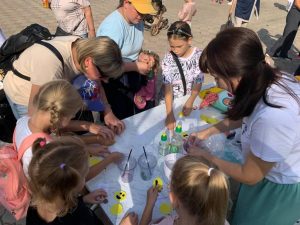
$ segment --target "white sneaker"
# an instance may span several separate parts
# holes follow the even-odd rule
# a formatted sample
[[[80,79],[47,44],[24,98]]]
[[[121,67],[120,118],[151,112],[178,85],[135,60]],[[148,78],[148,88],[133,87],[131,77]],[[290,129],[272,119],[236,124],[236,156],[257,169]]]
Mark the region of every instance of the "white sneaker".
[[[232,1],[231,1],[226,4],[231,5],[232,5]]]

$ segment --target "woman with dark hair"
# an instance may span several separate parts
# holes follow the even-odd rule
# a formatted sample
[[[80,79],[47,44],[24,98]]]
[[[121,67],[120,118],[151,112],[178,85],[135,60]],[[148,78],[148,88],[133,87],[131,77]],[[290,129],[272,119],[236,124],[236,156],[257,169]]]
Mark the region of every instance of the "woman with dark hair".
[[[241,183],[240,189],[230,225],[260,225],[264,224],[281,225],[293,225],[300,216],[299,210],[300,198],[300,85],[293,77],[278,71],[266,63],[262,46],[260,40],[254,32],[245,28],[232,28],[219,33],[208,45],[203,52],[200,59],[200,68],[203,72],[207,72],[214,76],[218,86],[225,88],[234,94],[235,98],[225,120],[209,128],[193,134],[191,139],[205,139],[214,134],[242,127],[242,134],[241,138],[244,161],[242,165],[222,160],[201,149],[194,147],[189,148],[189,154],[202,156],[217,166],[221,170],[234,179]]]

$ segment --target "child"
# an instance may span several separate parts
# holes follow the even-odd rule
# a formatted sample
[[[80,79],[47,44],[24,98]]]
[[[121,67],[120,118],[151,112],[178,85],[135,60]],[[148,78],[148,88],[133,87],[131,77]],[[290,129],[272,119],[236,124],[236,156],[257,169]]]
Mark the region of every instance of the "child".
[[[178,17],[180,21],[183,21],[187,23],[191,26],[191,22],[192,18],[196,13],[197,11],[196,7],[196,3],[192,0],[184,0],[185,3],[183,5],[181,9],[178,14]]]
[[[185,156],[177,161],[174,166],[171,177],[169,198],[173,208],[176,212],[176,215],[170,215],[157,222],[150,224],[165,225],[182,225],[186,224],[193,225],[203,224],[208,225],[222,225],[227,224],[226,219],[227,209],[229,197],[229,189],[227,180],[224,174],[215,168],[209,168],[199,157]],[[148,190],[147,197],[147,202],[139,225],[148,225],[151,221],[152,213],[158,193],[158,189],[152,187]]]
[[[139,55],[138,60],[140,62],[144,62],[151,65],[152,68],[148,75],[147,80],[147,85],[142,87],[135,95],[134,97],[134,101],[138,109],[144,109],[147,104],[147,108],[151,108],[155,106],[156,81],[159,65],[159,56],[155,53],[149,50],[142,50]]]
[[[173,102],[173,98],[177,98],[189,94],[190,96],[183,107],[182,111],[185,116],[189,115],[193,107],[193,103],[196,97],[198,96],[204,77],[203,73],[199,70],[199,59],[202,51],[199,48],[191,46],[192,42],[192,35],[190,26],[186,22],[178,21],[172,24],[168,30],[167,35],[171,51],[166,54],[162,62],[162,68],[163,82],[165,86],[165,100],[167,116],[165,122],[168,129],[171,130],[175,129],[176,121],[174,115],[172,106]],[[175,60],[178,60],[184,74],[182,76],[180,70]]]
[[[88,172],[88,155],[85,149],[83,142],[76,138],[68,137],[61,137],[60,139],[47,144],[43,139],[38,139],[33,146],[33,156],[29,166],[29,188],[32,194],[32,198],[31,205],[28,210],[26,220],[27,225],[81,225],[91,225],[102,224],[95,215],[83,202],[88,202],[101,203],[107,196],[106,192],[100,189],[95,192],[89,194],[81,197],[80,194],[85,184],[85,179]],[[129,224],[129,220],[137,221],[136,214],[129,214],[120,224],[122,225]]]
[[[64,80],[55,80],[43,85],[33,100],[34,111],[31,117],[26,116],[19,119],[16,126],[15,133],[15,137],[17,148],[18,149],[23,140],[32,133],[45,133],[50,135],[51,133],[59,135],[63,129],[67,131],[68,127],[72,130],[86,130],[94,133],[100,129],[103,129],[105,133],[107,128],[91,123],[83,121],[74,121],[70,122],[71,120],[79,110],[83,108],[83,103],[79,94],[73,86],[68,82]],[[122,155],[117,152],[110,154],[106,147],[93,146],[89,146],[88,149],[91,154],[96,155],[103,153],[105,153],[109,155],[101,162],[92,167],[91,167],[88,179],[96,175],[110,163],[119,159]],[[32,157],[32,152],[29,148],[24,154],[22,160],[25,175],[27,175],[28,166]]]

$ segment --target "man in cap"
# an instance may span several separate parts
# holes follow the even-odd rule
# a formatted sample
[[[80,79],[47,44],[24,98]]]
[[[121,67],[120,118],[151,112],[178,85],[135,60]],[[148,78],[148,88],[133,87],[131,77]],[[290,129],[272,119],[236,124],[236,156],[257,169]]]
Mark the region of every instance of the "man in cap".
[[[146,74],[150,72],[152,63],[137,62],[138,55],[142,48],[144,37],[143,33],[144,31],[144,25],[143,18],[145,14],[156,14],[157,12],[152,5],[152,0],[121,0],[118,8],[104,19],[97,31],[97,36],[107,36],[114,40],[119,46],[121,50],[124,63],[124,69],[125,73],[119,79],[110,81],[108,84],[103,84],[109,102],[113,110],[118,118],[121,119],[131,116],[138,112],[138,111],[134,104],[133,99],[134,94],[138,91],[146,78],[145,76],[141,76],[141,74]]]

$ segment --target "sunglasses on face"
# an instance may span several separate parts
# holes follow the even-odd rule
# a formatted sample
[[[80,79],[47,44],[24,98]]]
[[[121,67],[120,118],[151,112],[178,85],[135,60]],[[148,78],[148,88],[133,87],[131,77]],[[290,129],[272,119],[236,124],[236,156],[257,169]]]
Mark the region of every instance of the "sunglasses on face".
[[[192,37],[193,36],[180,28],[177,28],[173,30],[169,30],[167,33],[167,35],[172,35],[170,34],[176,35],[188,37]]]
[[[94,64],[97,69],[99,73],[101,78],[108,78],[107,74],[106,76],[105,73],[99,68],[101,67],[97,66],[94,62]]]

